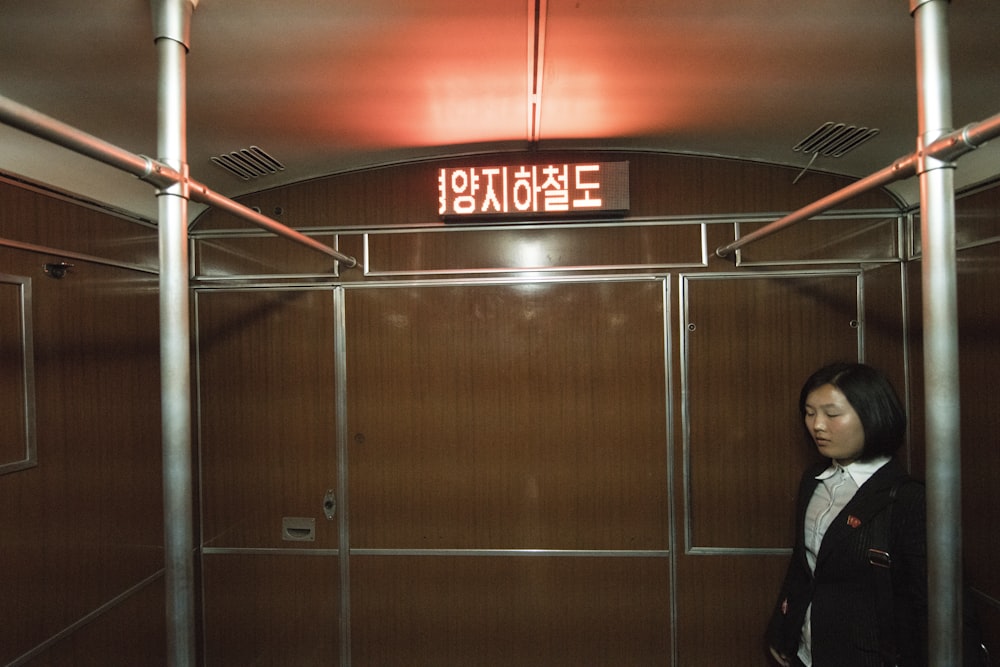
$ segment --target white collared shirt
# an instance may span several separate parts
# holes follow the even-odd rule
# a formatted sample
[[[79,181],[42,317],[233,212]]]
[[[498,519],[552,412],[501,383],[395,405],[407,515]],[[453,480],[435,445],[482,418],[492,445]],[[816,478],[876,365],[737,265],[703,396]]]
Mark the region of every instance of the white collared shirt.
[[[868,461],[855,461],[845,466],[840,466],[837,462],[832,462],[830,467],[815,478],[821,479],[825,476],[834,474],[839,467],[845,470],[851,475],[858,487],[861,487],[876,472],[890,460],[890,456],[881,456]]]

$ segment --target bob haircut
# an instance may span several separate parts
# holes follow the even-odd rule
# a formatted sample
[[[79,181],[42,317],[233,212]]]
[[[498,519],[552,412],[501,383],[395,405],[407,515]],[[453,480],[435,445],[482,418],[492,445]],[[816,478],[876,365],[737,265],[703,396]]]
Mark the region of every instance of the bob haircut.
[[[858,460],[867,461],[883,455],[892,456],[904,442],[906,427],[906,416],[899,397],[885,375],[873,367],[864,364],[837,362],[820,368],[810,376],[801,389],[799,401],[800,414],[804,417],[807,397],[812,391],[826,384],[832,385],[842,393],[858,415],[863,427],[865,438],[863,450]]]

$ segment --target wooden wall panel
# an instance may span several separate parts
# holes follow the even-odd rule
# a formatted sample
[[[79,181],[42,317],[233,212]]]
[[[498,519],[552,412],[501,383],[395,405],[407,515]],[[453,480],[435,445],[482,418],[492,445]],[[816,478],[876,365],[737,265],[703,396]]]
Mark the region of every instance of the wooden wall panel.
[[[412,232],[370,233],[366,236],[368,264],[365,268],[368,275],[392,275],[490,272],[541,269],[571,270],[588,268],[649,270],[678,265],[699,266],[704,264],[706,251],[702,241],[702,224],[620,226],[595,224],[590,226],[493,229],[489,228],[456,230],[433,229]]]
[[[634,152],[532,151],[528,154],[509,153],[457,157],[443,160],[408,163],[343,174],[286,187],[280,187],[240,198],[241,202],[268,212],[281,209],[281,221],[295,228],[322,227],[377,227],[438,224],[438,168],[527,162],[533,164],[594,161],[629,161],[630,169],[631,216],[698,216],[793,211],[850,184],[852,180],[814,171],[794,184],[798,169],[718,158]],[[194,230],[245,229],[247,224],[224,212],[208,211],[197,220]],[[851,200],[849,209],[897,209],[895,200],[884,192],[872,191]]]
[[[0,272],[32,277],[38,466],[0,477],[0,541],[3,545],[0,585],[5,601],[0,607],[0,665],[40,645],[163,568],[162,476],[160,451],[158,313],[155,279],[145,274],[81,262],[61,281],[44,275],[40,255],[0,247]],[[114,646],[103,647],[110,655]]]
[[[666,408],[664,352],[664,282],[659,280],[431,286],[347,290],[348,358],[352,547],[394,549],[433,548],[663,549],[668,545]]]
[[[677,566],[677,666],[684,667],[691,665],[738,665],[742,667],[775,667],[767,651],[764,635],[787,566],[788,555],[736,555],[690,555],[679,558]]]
[[[884,371],[905,405],[910,398],[911,390],[906,346],[901,344],[909,333],[907,316],[905,267],[901,264],[890,263],[865,267],[862,275],[864,294],[864,361]],[[912,472],[919,474],[924,456],[923,442],[912,436],[912,406],[908,406],[907,411],[911,417],[908,429],[908,443],[899,453],[904,463],[910,466]]]
[[[961,251],[978,246],[1000,242],[1000,182],[984,186],[983,188],[959,195],[956,200],[955,241],[957,249]],[[921,221],[922,212],[918,209],[914,214],[914,228],[912,236],[913,255],[918,257],[922,254]]]
[[[907,387],[905,347],[900,344],[908,333],[905,306],[905,272],[900,264],[889,263],[866,267],[862,274],[864,294],[864,343],[865,361],[879,368],[885,372],[900,396],[904,401]]]
[[[815,262],[821,264],[889,261],[900,260],[902,253],[900,242],[898,215],[838,219],[816,219],[788,227],[778,234],[760,239],[740,250],[740,264],[745,266],[783,263],[793,260],[799,262]],[[766,223],[740,223],[739,230],[741,237],[760,229]]]
[[[799,388],[812,371],[829,361],[858,359],[858,329],[851,324],[859,321],[857,275],[851,273],[835,275],[688,276],[685,293],[685,372],[688,424],[684,450],[688,475],[686,501],[688,548],[733,549],[789,547],[793,536],[791,519],[797,482],[806,464],[818,457],[805,440],[797,405]]]
[[[337,490],[333,302],[331,290],[278,290],[206,291],[197,293],[199,413],[203,501],[203,545],[207,547],[250,548],[337,548],[337,521],[327,521],[322,510],[326,490]],[[282,540],[282,522],[285,517],[315,518],[315,540],[309,543]]]
[[[330,667],[340,664],[339,588],[338,579],[339,562],[336,556],[305,556],[246,554],[210,554],[203,558],[204,596],[204,667],[231,667],[252,665],[256,667]]]
[[[0,176],[0,241],[12,241],[89,255],[143,267],[155,271],[159,265],[158,254],[158,232],[153,222],[130,219],[103,210],[9,181]],[[40,254],[38,263],[61,260],[65,258],[57,253],[51,260]]]
[[[167,652],[164,581],[161,576],[84,625],[79,630],[54,643],[51,647],[24,663],[25,667],[151,667],[167,667]]]
[[[385,667],[493,667],[500,665],[543,667],[671,665],[669,560],[664,558],[609,558],[534,556],[509,557],[357,556],[352,558],[352,662],[356,665],[379,665]]]
[[[1000,366],[1000,315],[996,307],[997,291],[1000,284],[1000,245],[994,244],[964,251],[960,254],[958,279],[961,413],[962,501],[963,531],[966,567],[972,584],[992,598],[998,607],[995,613],[1000,615],[1000,572],[997,567],[995,535],[1000,534],[1000,509],[996,500],[996,488],[992,471],[1000,469],[1000,450],[997,446],[996,434],[1000,432],[1000,401],[995,390],[996,371]],[[1000,651],[1000,635],[996,635],[994,654]]]
[[[267,234],[224,238],[199,238],[193,243],[192,269],[201,278],[211,278],[297,276],[319,275],[329,277],[337,276],[339,268],[335,259],[314,249],[274,235]],[[318,234],[313,237],[316,241],[336,249],[338,237],[331,234]]]

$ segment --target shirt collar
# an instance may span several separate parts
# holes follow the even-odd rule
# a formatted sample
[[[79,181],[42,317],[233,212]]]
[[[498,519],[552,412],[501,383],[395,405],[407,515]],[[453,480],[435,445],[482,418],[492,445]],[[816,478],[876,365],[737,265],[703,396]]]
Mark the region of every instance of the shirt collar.
[[[842,466],[834,461],[832,461],[830,466],[818,475],[816,477],[817,480],[825,480],[830,478],[841,470],[843,470],[850,474],[856,485],[860,488],[873,474],[891,459],[887,456],[883,456],[867,461],[854,461],[846,466]]]

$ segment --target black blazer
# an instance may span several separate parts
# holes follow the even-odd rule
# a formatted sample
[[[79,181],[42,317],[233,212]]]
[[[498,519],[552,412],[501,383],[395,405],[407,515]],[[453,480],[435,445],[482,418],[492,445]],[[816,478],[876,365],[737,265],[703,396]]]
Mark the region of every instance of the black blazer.
[[[828,528],[821,545],[814,574],[809,571],[804,542],[804,520],[806,508],[819,481],[814,478],[830,464],[825,463],[805,471],[799,487],[796,515],[797,527],[792,557],[767,632],[768,644],[789,657],[796,655],[807,606],[811,603],[813,667],[927,667],[927,606],[925,497],[923,485],[912,480],[894,458],[866,481]],[[888,587],[878,585],[886,570],[872,563],[869,548],[887,549],[881,542],[892,486],[900,480],[892,511],[889,553],[891,559],[892,601],[886,600]]]

